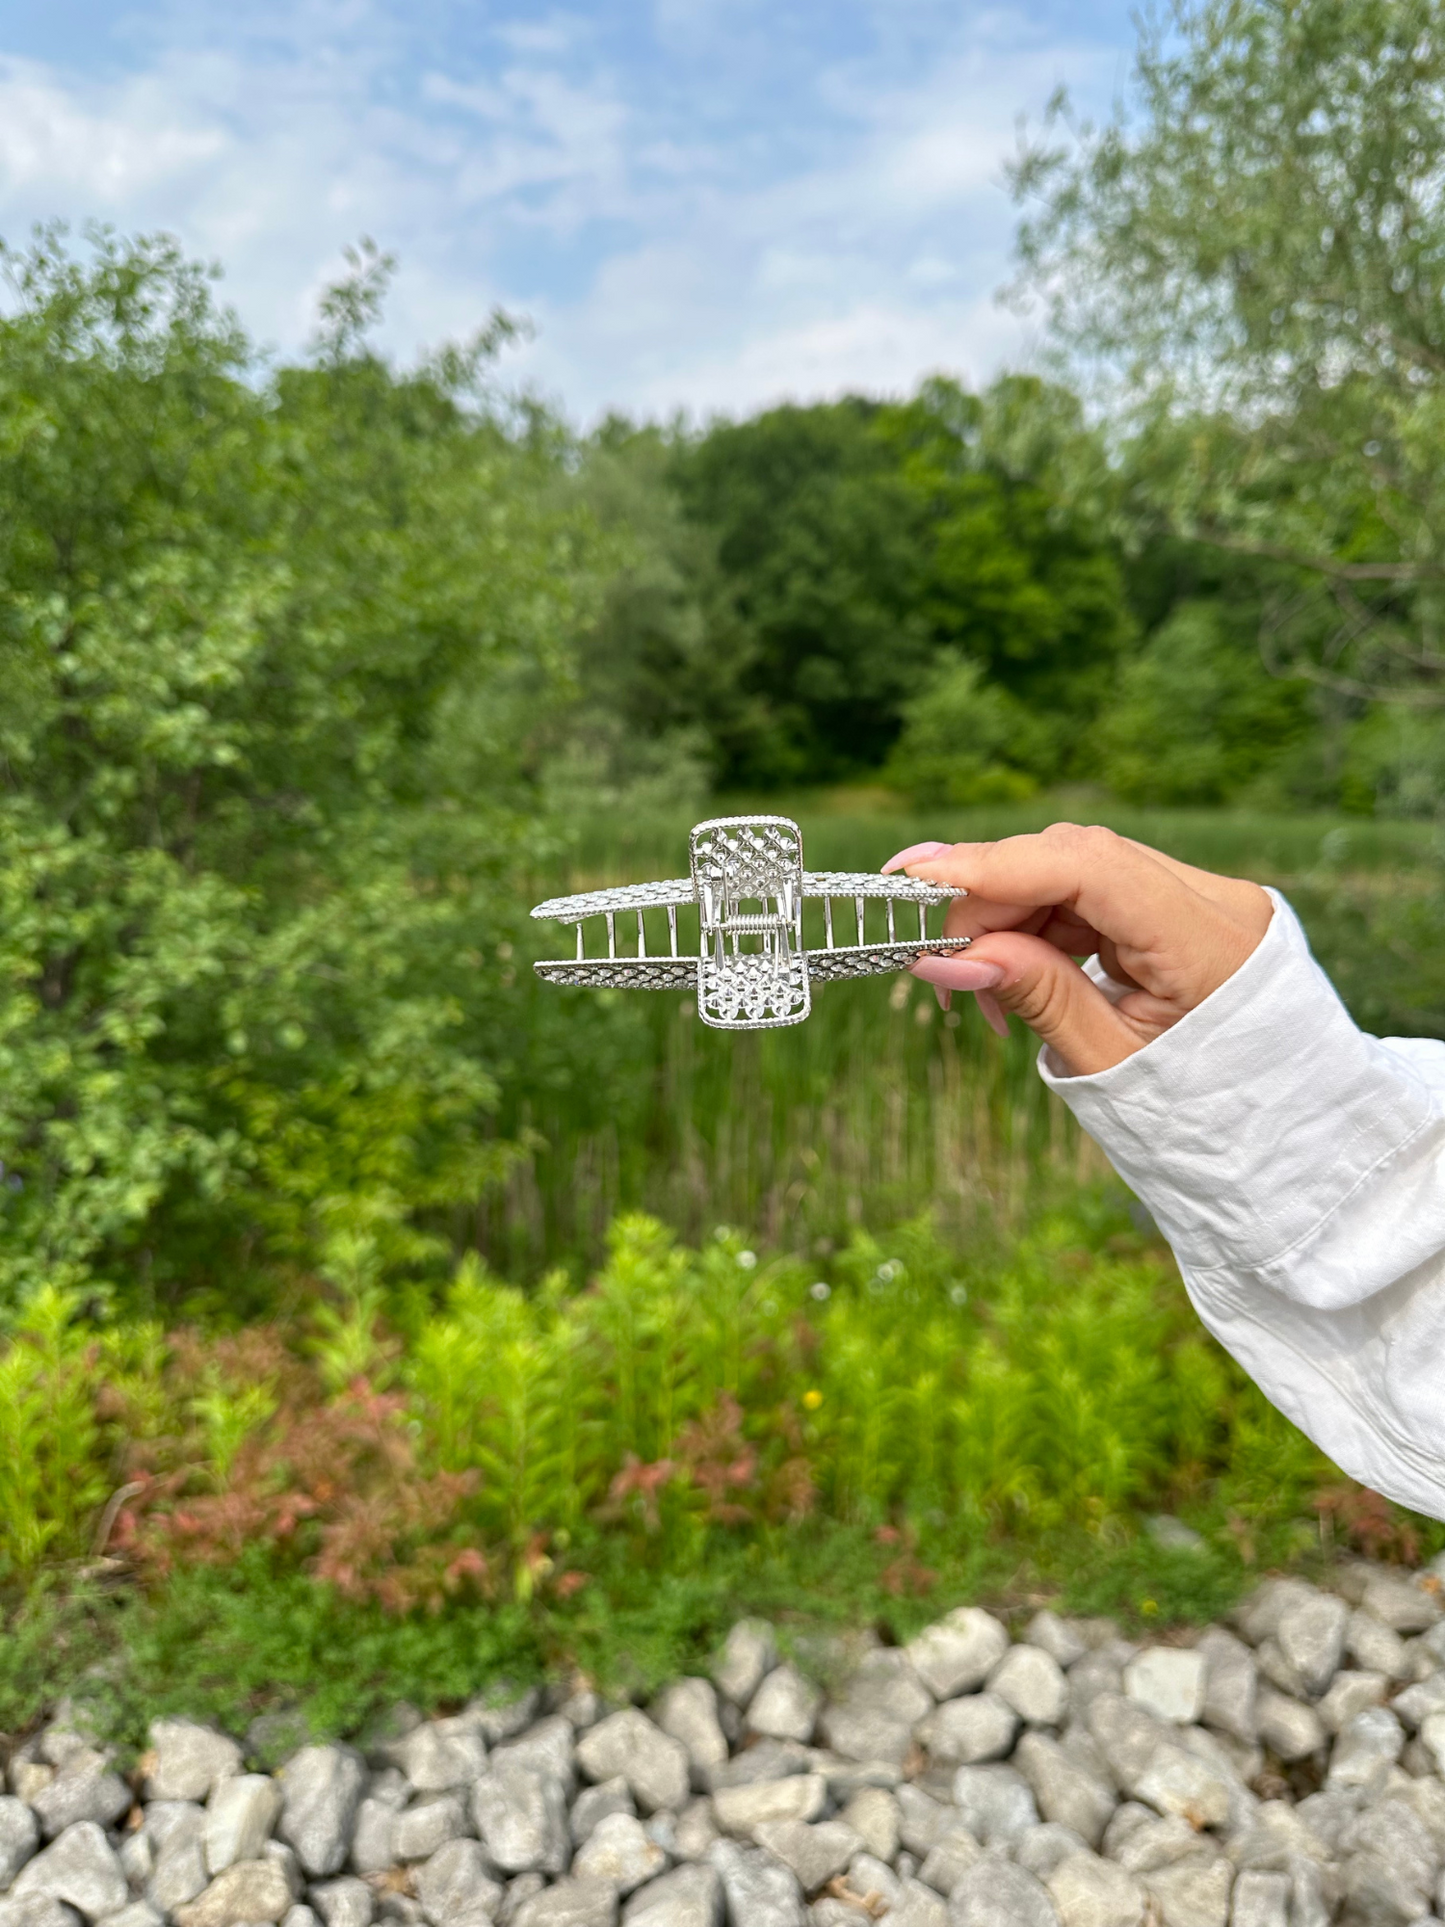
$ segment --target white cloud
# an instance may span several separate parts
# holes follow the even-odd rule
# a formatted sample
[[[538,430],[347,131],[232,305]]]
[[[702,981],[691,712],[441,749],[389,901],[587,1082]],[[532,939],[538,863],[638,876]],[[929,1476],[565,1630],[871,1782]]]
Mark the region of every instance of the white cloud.
[[[727,29],[763,19],[710,0],[656,0],[665,43],[646,73],[602,46],[590,23],[564,11],[497,31],[494,59],[443,72],[439,59],[405,72],[398,27],[375,0],[313,0],[246,38],[172,39],[132,72],[100,77],[0,56],[0,229],[13,239],[33,218],[102,216],[127,229],[172,228],[195,253],[224,261],[228,293],[256,333],[290,351],[307,336],[317,293],[338,269],[342,245],[367,231],[402,257],[387,336],[400,353],[474,327],[496,301],[536,316],[541,338],[518,359],[525,376],[584,418],[612,404],[640,412],[739,410],[783,397],[908,388],[923,373],[946,365],[979,380],[1028,349],[1018,321],[990,299],[1006,270],[1012,215],[998,181],[1019,110],[1036,111],[1060,78],[1089,96],[1113,74],[1114,48],[1088,42],[1043,44],[1020,14],[977,14],[969,26],[914,22],[931,36],[926,60],[819,63],[785,127],[751,112],[746,74],[727,71]],[[706,113],[668,94],[656,68],[679,45],[711,52]]]

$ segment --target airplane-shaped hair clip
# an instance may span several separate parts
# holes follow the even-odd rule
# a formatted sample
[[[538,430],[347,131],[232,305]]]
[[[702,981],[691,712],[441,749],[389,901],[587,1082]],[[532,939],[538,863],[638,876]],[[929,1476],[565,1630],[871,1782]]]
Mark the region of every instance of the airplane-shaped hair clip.
[[[547,900],[532,910],[532,917],[576,925],[576,958],[535,963],[536,974],[549,983],[600,988],[695,988],[700,1018],[709,1026],[731,1029],[774,1028],[803,1022],[811,1010],[810,984],[905,970],[924,954],[956,955],[967,949],[970,939],[928,936],[927,910],[966,893],[901,876],[803,870],[801,829],[785,816],[718,817],[695,825],[690,836],[691,875],[687,878],[631,885]],[[823,905],[823,947],[808,950],[803,943],[803,905],[810,898]],[[583,925],[591,918],[605,919],[607,955],[588,956]],[[645,912],[666,914],[667,948],[649,948]],[[896,927],[899,905],[916,909],[918,935],[900,936]],[[868,935],[867,906],[877,899],[886,918],[886,935]],[[834,904],[852,900],[842,915],[854,925],[847,943],[837,941]],[[619,916],[635,919],[635,950],[625,951],[617,926]],[[697,945],[691,949],[691,913],[698,917]],[[689,923],[679,937],[679,911]]]

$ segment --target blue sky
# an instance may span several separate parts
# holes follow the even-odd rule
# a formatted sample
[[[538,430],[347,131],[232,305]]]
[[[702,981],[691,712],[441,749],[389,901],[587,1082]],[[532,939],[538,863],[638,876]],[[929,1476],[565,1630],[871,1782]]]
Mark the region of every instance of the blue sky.
[[[904,391],[937,367],[976,381],[1035,353],[1029,324],[994,300],[1007,274],[1014,216],[1000,178],[1021,114],[1034,119],[1061,82],[1087,111],[1104,112],[1128,76],[1129,0],[1034,0],[1011,8],[912,0],[593,0],[566,8],[488,0],[147,0],[133,8],[90,0],[7,0],[0,7],[0,233],[15,242],[36,218],[105,219],[127,230],[165,228],[226,269],[226,291],[256,335],[284,353],[305,342],[319,290],[338,273],[344,244],[367,232],[400,257],[384,338],[399,355],[472,329],[496,302],[533,319],[537,338],[511,358],[512,373],[585,423],[610,406],[641,415],[737,413],[786,397]]]

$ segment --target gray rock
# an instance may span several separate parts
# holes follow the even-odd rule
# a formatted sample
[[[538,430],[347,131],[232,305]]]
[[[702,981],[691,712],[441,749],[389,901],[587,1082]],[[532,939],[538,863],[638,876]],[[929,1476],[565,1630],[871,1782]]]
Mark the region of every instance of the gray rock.
[[[1417,1730],[1430,1714],[1445,1710],[1445,1672],[1435,1672],[1397,1694],[1391,1704],[1391,1709],[1409,1730]],[[1373,1674],[1366,1677],[1381,1679],[1383,1684],[1383,1675]]]
[[[1437,1773],[1445,1773],[1445,1710],[1427,1715],[1420,1725],[1419,1739],[1434,1760]]]
[[[1104,1835],[1103,1852],[1134,1874],[1142,1875],[1199,1855],[1205,1847],[1198,1832],[1178,1815],[1158,1816],[1138,1803],[1128,1803],[1117,1811]]]
[[[1362,1791],[1357,1786],[1320,1791],[1299,1802],[1294,1809],[1295,1819],[1308,1829],[1318,1843],[1317,1851],[1326,1857],[1335,1857],[1346,1851],[1346,1838],[1351,1832],[1363,1801]]]
[[[1400,1723],[1388,1708],[1375,1705],[1356,1715],[1342,1728],[1335,1741],[1326,1778],[1327,1787],[1372,1787],[1382,1782],[1386,1772],[1400,1758],[1405,1736]]]
[[[544,1876],[534,1871],[515,1876],[506,1886],[497,1915],[498,1927],[513,1927],[526,1904],[548,1889]]]
[[[895,1796],[899,1812],[899,1835],[901,1847],[917,1859],[922,1859],[949,1826],[964,1824],[955,1810],[911,1783],[903,1783],[896,1790]]]
[[[1239,1873],[1236,1879],[1232,1896],[1231,1927],[1290,1927],[1291,1880],[1287,1873],[1250,1870]]]
[[[1089,1704],[1085,1718],[1086,1729],[1099,1748],[1116,1782],[1125,1791],[1131,1792],[1160,1745],[1177,1743],[1177,1731],[1147,1712],[1135,1702],[1120,1694],[1100,1693]]]
[[[1398,1634],[1422,1633],[1435,1626],[1442,1616],[1441,1606],[1433,1595],[1411,1580],[1378,1571],[1368,1579],[1359,1603],[1361,1608]]]
[[[1006,1845],[1040,1820],[1032,1791],[1020,1773],[1007,1765],[961,1766],[953,1778],[953,1799],[963,1825],[985,1846]]]
[[[820,1774],[790,1776],[785,1779],[717,1790],[712,1797],[714,1814],[721,1831],[735,1836],[750,1837],[765,1823],[782,1820],[813,1820],[821,1814],[827,1799],[827,1783]]]
[[[1166,1550],[1200,1555],[1208,1551],[1207,1543],[1200,1533],[1173,1515],[1153,1515],[1146,1520],[1145,1529],[1155,1543]]]
[[[453,1792],[425,1797],[395,1816],[392,1831],[392,1845],[395,1859],[400,1862],[415,1862],[429,1859],[446,1843],[466,1836],[470,1832],[465,1802],[461,1794]]]
[[[783,1664],[768,1673],[747,1705],[746,1724],[754,1732],[777,1739],[808,1743],[812,1738],[824,1695],[790,1664]]]
[[[1337,1733],[1359,1713],[1384,1701],[1390,1683],[1382,1673],[1345,1670],[1337,1672],[1329,1688],[1319,1701],[1317,1709],[1323,1724],[1330,1733]]]
[[[212,1880],[197,1898],[174,1911],[178,1927],[241,1927],[241,1923],[277,1923],[287,1915],[296,1897],[282,1864],[268,1856],[233,1864]]]
[[[208,1802],[204,1821],[203,1844],[208,1875],[212,1877],[239,1860],[259,1859],[281,1813],[281,1791],[271,1776],[246,1773],[222,1779],[215,1785]]]
[[[281,1927],[320,1927],[318,1916],[311,1907],[299,1902],[294,1904],[283,1918]],[[406,1905],[416,1909],[417,1918],[420,1919],[420,1910],[414,1901],[408,1901]],[[388,1898],[402,1899],[402,1895]]]
[[[1370,1854],[1390,1867],[1396,1875],[1427,1898],[1433,1894],[1441,1863],[1439,1850],[1421,1818],[1405,1800],[1388,1798],[1359,1812],[1345,1837],[1351,1854]]]
[[[1070,1709],[1074,1717],[1084,1717],[1095,1700],[1101,1697],[1123,1697],[1123,1664],[1128,1663],[1107,1652],[1091,1650],[1069,1669]]]
[[[674,1858],[685,1861],[695,1861],[709,1857],[712,1847],[721,1840],[714,1818],[712,1802],[704,1798],[692,1802],[676,1818],[672,1825]]]
[[[1140,1927],[1146,1904],[1146,1895],[1137,1881],[1122,1868],[1087,1851],[1076,1853],[1060,1862],[1044,1881],[1063,1927]]]
[[[1290,1606],[1315,1597],[1315,1589],[1304,1582],[1292,1579],[1267,1579],[1234,1610],[1232,1617],[1242,1636],[1250,1645],[1257,1646],[1266,1638],[1276,1634],[1282,1615]]]
[[[841,1821],[826,1821],[815,1824],[797,1821],[763,1823],[756,1831],[757,1843],[791,1870],[806,1893],[813,1894],[844,1871],[862,1844],[858,1835]]]
[[[796,1742],[764,1739],[740,1752],[724,1764],[710,1771],[706,1777],[709,1788],[718,1789],[780,1779],[814,1771],[815,1756],[808,1748]]]
[[[1029,1785],[1042,1818],[1070,1828],[1088,1847],[1097,1847],[1118,1800],[1112,1788],[1105,1781],[1087,1772],[1059,1743],[1040,1733],[1027,1733],[1017,1748],[1013,1763]]]
[[[1306,1695],[1315,1699],[1325,1691],[1342,1661],[1350,1612],[1345,1602],[1329,1593],[1316,1593],[1307,1599],[1292,1600],[1281,1613],[1274,1633],[1286,1660],[1298,1675]]]
[[[728,1635],[713,1671],[713,1677],[720,1694],[741,1708],[749,1703],[765,1675],[777,1665],[777,1649],[774,1630],[766,1621],[746,1618],[734,1625]]]
[[[326,1927],[369,1927],[373,1917],[374,1905],[372,1889],[366,1882],[353,1876],[343,1876],[312,1885],[310,1892],[311,1905]]]
[[[1066,1671],[1073,1666],[1090,1648],[1076,1624],[1042,1608],[1031,1620],[1024,1634],[1025,1641],[1045,1651]]]
[[[1058,1915],[1046,1888],[1025,1870],[993,1855],[985,1855],[964,1874],[949,1896],[947,1918],[949,1927],[1058,1927]]]
[[[8,1889],[21,1868],[37,1852],[40,1836],[35,1818],[27,1804],[17,1797],[0,1795],[0,1891]]]
[[[33,1797],[30,1803],[46,1839],[53,1839],[78,1822],[91,1822],[103,1828],[115,1824],[132,1806],[132,1795],[126,1783],[106,1765],[102,1757],[87,1750],[73,1755]]]
[[[807,1912],[802,1892],[793,1873],[767,1853],[755,1848],[746,1848],[733,1841],[717,1841],[708,1852],[708,1861],[721,1878],[728,1927],[805,1927]]]
[[[717,1694],[712,1682],[703,1678],[683,1678],[664,1690],[652,1708],[652,1718],[659,1729],[684,1747],[693,1766],[700,1774],[728,1759],[728,1744],[719,1722]]]
[[[866,1654],[839,1701],[824,1708],[819,1724],[826,1743],[849,1760],[903,1763],[912,1747],[912,1728],[932,1710],[934,1702],[905,1653],[897,1649],[884,1648]]]
[[[1361,1670],[1382,1672],[1392,1679],[1408,1678],[1409,1654],[1400,1635],[1383,1624],[1370,1613],[1357,1609],[1351,1613],[1346,1632],[1346,1652]]]
[[[1257,1667],[1249,1647],[1222,1628],[1211,1628],[1201,1635],[1196,1648],[1207,1663],[1202,1718],[1207,1724],[1247,1744],[1256,1738]]]
[[[1045,1822],[1021,1834],[1013,1844],[1012,1855],[1016,1863],[1046,1883],[1049,1876],[1069,1856],[1089,1851],[1085,1841],[1070,1828],[1057,1822]]]
[[[154,1870],[155,1850],[143,1827],[138,1830],[127,1833],[117,1846],[117,1853],[129,1885],[134,1892],[143,1891]]]
[[[1224,1826],[1232,1832],[1249,1825],[1259,1804],[1258,1797],[1245,1785],[1244,1772],[1255,1778],[1263,1768],[1264,1756],[1260,1749],[1247,1749],[1199,1727],[1187,1727],[1179,1730],[1179,1744],[1187,1752],[1200,1761],[1228,1788],[1229,1810]],[[1237,1760],[1246,1761],[1243,1772]]]
[[[1003,1758],[1012,1750],[1019,1726],[1019,1715],[1008,1702],[993,1692],[978,1692],[945,1701],[918,1724],[914,1735],[936,1762],[945,1765],[975,1764]]]
[[[627,1927],[721,1927],[723,1904],[722,1882],[716,1869],[706,1864],[693,1864],[680,1867],[639,1889],[625,1904],[623,1919]]]
[[[12,1895],[0,1899],[0,1927],[81,1927],[81,1916],[73,1909],[62,1902],[41,1894],[29,1894],[18,1897]]]
[[[401,1768],[411,1786],[421,1793],[445,1792],[469,1787],[487,1767],[487,1750],[484,1738],[474,1725],[457,1720],[424,1723],[387,1749],[387,1756]]]
[[[843,1807],[840,1818],[858,1834],[868,1852],[890,1865],[896,1859],[900,1844],[900,1811],[898,1801],[892,1793],[883,1788],[865,1787],[857,1790]]]
[[[604,1720],[584,1734],[577,1743],[577,1760],[594,1784],[619,1776],[625,1779],[643,1813],[651,1813],[661,1809],[676,1811],[687,1803],[691,1791],[690,1762],[686,1749],[675,1739],[662,1732],[637,1709],[628,1707]]]
[[[395,1798],[371,1794],[359,1803],[353,1831],[349,1862],[354,1871],[364,1876],[383,1872],[394,1864],[393,1833],[400,1806]]]
[[[947,1700],[980,1687],[1009,1649],[1009,1636],[1004,1624],[980,1608],[963,1607],[923,1630],[906,1648],[907,1656],[920,1680],[936,1700]]]
[[[619,1775],[597,1785],[584,1788],[573,1802],[569,1817],[569,1827],[573,1844],[580,1847],[600,1821],[610,1815],[623,1814],[635,1816],[636,1806],[625,1780]]]
[[[146,1800],[204,1801],[218,1782],[242,1772],[242,1749],[233,1739],[206,1726],[182,1719],[159,1719],[149,1727],[150,1754],[145,1761],[143,1793]]]
[[[1351,1917],[1369,1927],[1407,1927],[1430,1912],[1430,1894],[1413,1885],[1403,1870],[1372,1852],[1362,1851],[1350,1854],[1344,1865],[1345,1891]]]
[[[462,1927],[462,1923],[476,1923],[489,1920],[502,1904],[503,1890],[480,1843],[460,1837],[444,1844],[429,1859],[412,1869],[412,1883],[415,1896],[432,1927]]]
[[[520,1767],[556,1779],[569,1798],[575,1787],[575,1759],[577,1735],[569,1721],[559,1715],[552,1715],[539,1721],[514,1738],[499,1743],[493,1748],[490,1764],[495,1768]]]
[[[1260,1687],[1256,1703],[1258,1738],[1279,1760],[1287,1764],[1303,1759],[1318,1751],[1326,1742],[1326,1732],[1318,1713],[1312,1708],[1269,1687]]]
[[[1184,1860],[1142,1876],[1143,1884],[1156,1906],[1164,1927],[1226,1927],[1229,1916],[1234,1869],[1226,1858],[1216,1857]]]
[[[525,1731],[535,1719],[541,1696],[535,1687],[517,1691],[500,1684],[494,1691],[469,1703],[462,1717],[475,1726],[490,1748],[513,1738]]]
[[[166,1828],[164,1840],[155,1852],[154,1865],[145,1887],[145,1898],[162,1913],[173,1913],[199,1896],[213,1877],[207,1865],[204,1842],[204,1812],[185,1804],[197,1816],[194,1824],[179,1819]]]
[[[961,1822],[941,1834],[924,1859],[919,1875],[925,1884],[946,1897],[950,1895],[966,1874],[984,1855],[984,1850],[971,1832]]]
[[[472,1788],[472,1814],[482,1842],[494,1864],[508,1874],[530,1871],[561,1874],[569,1863],[571,1852],[564,1792],[559,1780],[524,1767],[496,1764]]]
[[[51,1782],[55,1775],[55,1769],[47,1764],[18,1755],[11,1760],[7,1774],[8,1784],[11,1792],[27,1804],[31,1804],[37,1793]]]
[[[130,1896],[123,1868],[99,1824],[87,1820],[73,1823],[21,1868],[11,1888],[11,1898],[18,1899],[37,1894],[67,1904],[90,1920],[97,1920],[126,1906]]]
[[[517,1927],[613,1927],[617,1919],[618,1897],[615,1889],[603,1881],[567,1878],[525,1901],[512,1916]]]
[[[576,1877],[610,1882],[620,1894],[625,1895],[667,1870],[668,1856],[649,1836],[637,1818],[623,1813],[614,1813],[600,1819],[573,1859],[572,1871]]]
[[[1069,1702],[1069,1682],[1059,1664],[1040,1648],[1028,1645],[1019,1645],[1011,1648],[990,1674],[988,1680],[989,1690],[1010,1705],[1026,1723],[1031,1725],[1056,1726],[1061,1724]]]
[[[1269,1682],[1274,1688],[1290,1697],[1303,1700],[1307,1697],[1303,1677],[1286,1655],[1277,1638],[1268,1635],[1256,1649],[1256,1661],[1261,1678]]]
[[[1129,1791],[1164,1815],[1174,1813],[1196,1828],[1223,1826],[1231,1816],[1232,1792],[1229,1778],[1214,1767],[1181,1749],[1161,1744]]]
[[[145,1900],[134,1900],[116,1913],[106,1917],[105,1927],[164,1927],[164,1916]]]
[[[1204,1709],[1207,1667],[1206,1656],[1198,1651],[1163,1647],[1144,1647],[1124,1669],[1125,1694],[1158,1719],[1181,1725],[1198,1721]]]
[[[840,1897],[851,1898],[855,1896],[867,1912],[876,1915],[878,1911],[893,1908],[901,1898],[902,1888],[900,1880],[889,1865],[865,1851],[859,1851],[850,1861],[844,1877]]]
[[[356,1815],[367,1778],[360,1757],[348,1747],[334,1746],[304,1746],[287,1764],[281,1773],[282,1811],[277,1832],[294,1850],[307,1876],[320,1877],[339,1872],[345,1865]]]
[[[887,1917],[891,1927],[947,1927],[947,1904],[931,1889],[916,1878],[904,1877],[901,1883],[901,1892],[899,1902],[889,1910]]]

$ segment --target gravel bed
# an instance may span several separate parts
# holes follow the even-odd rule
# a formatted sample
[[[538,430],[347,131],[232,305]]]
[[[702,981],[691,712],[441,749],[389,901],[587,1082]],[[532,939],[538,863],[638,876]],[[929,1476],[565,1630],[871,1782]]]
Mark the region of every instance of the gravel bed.
[[[1441,1576],[1357,1564],[1341,1569],[1330,1592],[1294,1579],[1269,1579],[1223,1624],[1176,1644],[1131,1644],[1112,1622],[1069,1620],[1043,1610],[1016,1631],[978,1607],[954,1610],[901,1649],[858,1638],[813,1657],[830,1695],[758,1620],[735,1625],[710,1676],[677,1680],[646,1707],[610,1705],[579,1680],[426,1720],[403,1706],[366,1747],[302,1744],[274,1774],[246,1770],[248,1759],[274,1754],[285,1716],[267,1715],[242,1741],[186,1719],[158,1720],[130,1778],[64,1714],[10,1753],[0,1803],[0,1927],[691,1927],[1145,1927],[1412,1927],[1445,1913],[1445,1629]]]

